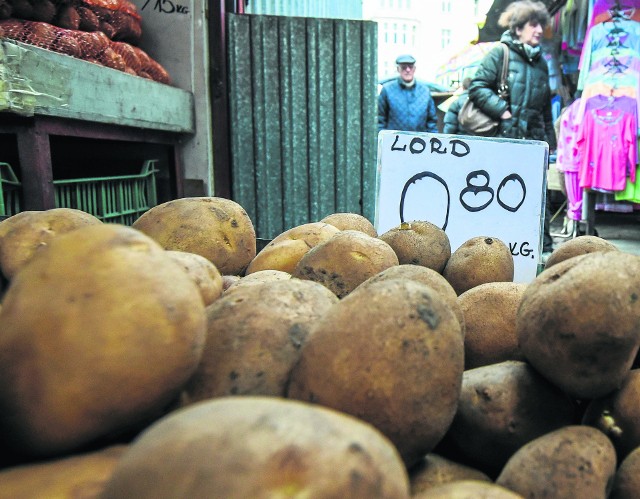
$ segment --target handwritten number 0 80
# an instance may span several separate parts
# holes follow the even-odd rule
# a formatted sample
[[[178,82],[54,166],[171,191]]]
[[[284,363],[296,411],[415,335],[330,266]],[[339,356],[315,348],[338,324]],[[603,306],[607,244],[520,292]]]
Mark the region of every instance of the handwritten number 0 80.
[[[506,176],[500,183],[496,193],[490,185],[490,176],[488,172],[484,170],[477,170],[468,174],[466,180],[466,187],[460,192],[459,199],[461,205],[469,212],[480,212],[489,206],[495,198],[499,205],[504,209],[511,212],[516,212],[522,205],[526,197],[526,185],[522,178],[517,174],[513,173]],[[404,208],[405,198],[408,190],[411,185],[420,180],[426,178],[431,178],[442,184],[445,190],[447,202],[445,216],[445,220],[442,229],[446,229],[448,222],[450,202],[450,195],[448,186],[442,178],[431,172],[422,172],[410,178],[405,184],[402,191],[400,202],[400,216],[401,222],[405,222],[404,215]],[[519,183],[522,191],[522,196],[518,203],[511,205],[504,202],[501,196],[502,191],[509,181],[515,181]],[[468,194],[476,195],[481,193],[488,193],[490,196],[489,200],[480,205],[474,205],[467,202],[465,198]],[[486,180],[480,184],[473,183],[472,180],[482,177]]]

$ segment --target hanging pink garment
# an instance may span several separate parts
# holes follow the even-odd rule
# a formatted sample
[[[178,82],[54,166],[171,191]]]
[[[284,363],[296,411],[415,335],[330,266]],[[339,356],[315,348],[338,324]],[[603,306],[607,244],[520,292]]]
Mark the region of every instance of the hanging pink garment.
[[[580,150],[576,145],[576,141],[580,122],[577,118],[577,114],[580,104],[580,99],[578,98],[571,103],[562,113],[560,119],[560,128],[557,143],[557,161],[556,166],[558,170],[564,172],[565,188],[567,203],[566,216],[570,219],[576,221],[581,220],[582,214],[582,203],[583,193],[579,184]]]
[[[582,123],[579,130],[576,145],[581,149],[582,161],[580,167],[580,187],[609,191],[620,191],[625,189],[627,180],[634,182],[638,154],[637,149],[637,128],[638,124],[636,102],[628,97],[610,98],[600,95],[587,99]]]
[[[576,221],[580,221],[582,217],[583,191],[580,186],[579,173],[575,171],[565,171],[565,187],[567,199],[567,203],[566,216],[570,219]]]

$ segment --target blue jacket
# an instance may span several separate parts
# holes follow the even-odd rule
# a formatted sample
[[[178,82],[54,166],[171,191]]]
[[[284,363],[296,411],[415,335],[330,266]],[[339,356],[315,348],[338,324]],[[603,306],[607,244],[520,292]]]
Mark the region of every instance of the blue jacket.
[[[427,83],[417,81],[412,87],[404,86],[400,77],[384,84],[378,98],[378,130],[392,130],[437,132],[437,121],[436,108]]]

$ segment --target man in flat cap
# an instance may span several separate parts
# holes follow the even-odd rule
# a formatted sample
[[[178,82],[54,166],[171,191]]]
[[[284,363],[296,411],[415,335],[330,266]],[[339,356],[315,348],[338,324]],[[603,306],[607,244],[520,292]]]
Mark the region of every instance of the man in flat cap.
[[[436,107],[427,84],[416,80],[414,76],[416,59],[412,56],[407,54],[399,56],[396,60],[397,70],[399,74],[398,78],[384,84],[378,98],[378,130],[392,130],[437,132],[437,122]]]

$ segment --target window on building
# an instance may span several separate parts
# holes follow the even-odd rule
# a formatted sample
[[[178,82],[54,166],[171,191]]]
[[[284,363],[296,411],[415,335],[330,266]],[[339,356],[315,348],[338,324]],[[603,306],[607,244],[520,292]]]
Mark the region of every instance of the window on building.
[[[398,43],[398,30],[397,25],[395,22],[393,25],[393,43],[396,44]]]
[[[385,23],[383,25],[383,34],[384,42],[387,43],[389,42],[388,31],[388,25],[389,24]]]
[[[451,0],[442,0],[442,12],[451,12]]]
[[[416,33],[417,29],[416,26],[413,26],[412,29],[412,38],[411,43],[414,47],[416,43]]]
[[[451,42],[451,30],[447,29],[442,29],[441,32],[441,48],[445,48],[449,46]]]
[[[406,45],[407,43],[407,26],[408,25],[404,24],[402,26],[403,31],[402,34],[402,43]]]

